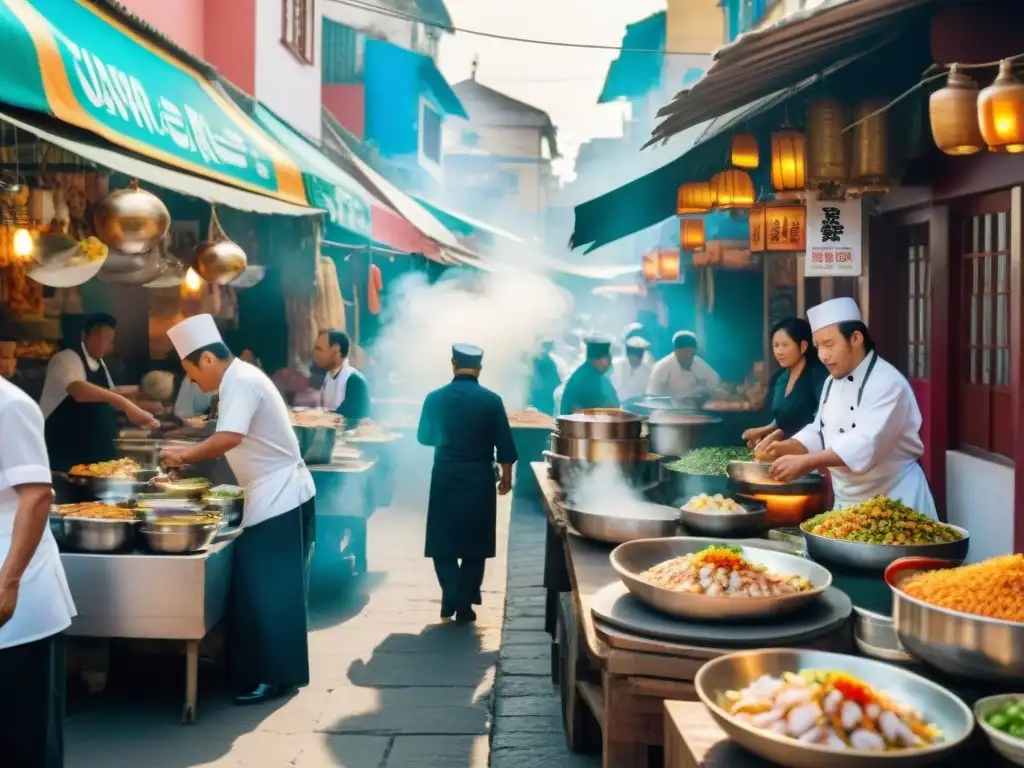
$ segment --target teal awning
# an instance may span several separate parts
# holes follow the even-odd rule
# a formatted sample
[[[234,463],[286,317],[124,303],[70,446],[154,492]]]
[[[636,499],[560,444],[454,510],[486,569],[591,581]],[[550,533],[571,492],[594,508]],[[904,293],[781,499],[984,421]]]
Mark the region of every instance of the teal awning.
[[[418,202],[454,233],[463,237],[473,237],[481,234],[514,243],[521,243],[522,239],[513,234],[494,226],[460,213],[454,213],[421,198],[415,198]]]
[[[666,40],[666,12],[662,11],[637,22],[627,25],[620,54],[610,65],[598,103],[608,103],[620,98],[629,99],[640,97],[654,89],[660,84],[664,60],[664,51]]]

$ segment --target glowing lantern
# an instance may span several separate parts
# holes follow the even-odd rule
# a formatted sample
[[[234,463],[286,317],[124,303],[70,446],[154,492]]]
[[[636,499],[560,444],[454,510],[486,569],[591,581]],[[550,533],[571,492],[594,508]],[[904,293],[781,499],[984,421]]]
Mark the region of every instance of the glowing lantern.
[[[680,254],[678,250],[663,250],[659,252],[658,259],[660,278],[665,281],[677,281],[680,276]]]
[[[775,132],[771,136],[771,169],[772,183],[775,190],[782,191],[803,190],[806,185],[806,138],[803,133],[787,129]]]
[[[716,174],[711,181],[712,195],[716,207],[722,209],[745,208],[751,208],[754,203],[755,195],[753,183],[748,173],[739,170],[732,169]]]
[[[970,155],[979,152],[985,145],[979,125],[979,94],[977,84],[968,76],[962,73],[954,63],[950,69],[946,86],[932,93],[929,100],[929,112],[932,134],[937,147],[946,154],[955,156]]]
[[[680,245],[683,250],[696,250],[705,246],[705,231],[703,219],[682,219],[680,223]]]
[[[33,254],[35,250],[35,243],[29,230],[23,227],[19,227],[14,231],[12,247],[14,255],[23,260],[28,260]]]
[[[768,205],[765,210],[764,235],[764,250],[768,252],[800,252],[806,250],[806,208],[801,205]]]
[[[191,266],[187,271],[183,280],[180,286],[180,295],[184,298],[193,298],[201,295],[203,286],[205,281]]]
[[[1000,64],[998,76],[992,84],[980,92],[977,103],[977,114],[981,135],[991,151],[995,152],[1015,154],[1024,152],[1024,85],[1014,77],[1011,60],[1003,60]]]
[[[842,103],[834,99],[824,98],[810,102],[807,107],[807,137],[808,142],[806,155],[807,175],[812,185],[846,182],[848,170],[847,141],[843,131],[845,123],[845,111]]]
[[[732,165],[738,168],[749,169],[756,169],[759,164],[759,151],[756,139],[753,135],[747,134],[738,134],[732,137],[730,159]]]
[[[660,277],[660,271],[658,255],[656,252],[648,252],[643,255],[642,270],[642,276],[645,281],[649,283],[658,281]]]
[[[678,190],[677,197],[677,215],[683,215],[705,213],[710,212],[712,205],[712,193],[710,184],[706,182],[695,182],[681,185]]]
[[[884,110],[887,104],[885,99],[870,99],[858,103],[854,109],[853,118],[856,125],[852,130],[853,142],[850,177],[853,182],[860,184],[874,185],[886,183],[888,177],[887,165],[888,159],[888,135],[887,114]]]

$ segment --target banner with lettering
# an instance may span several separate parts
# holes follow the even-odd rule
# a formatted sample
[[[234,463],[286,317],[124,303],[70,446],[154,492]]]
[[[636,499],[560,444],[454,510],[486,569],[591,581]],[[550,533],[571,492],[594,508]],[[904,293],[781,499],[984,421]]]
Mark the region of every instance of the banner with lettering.
[[[5,65],[0,71],[0,102],[51,114],[65,122],[98,135],[123,148],[183,170],[300,205],[307,204],[301,173],[295,163],[228,97],[195,68],[133,31],[102,8],[83,0],[0,0],[0,39],[5,55]]]
[[[860,277],[862,268],[862,236],[863,204],[862,200],[830,201],[807,200],[807,243],[804,275],[812,277]]]

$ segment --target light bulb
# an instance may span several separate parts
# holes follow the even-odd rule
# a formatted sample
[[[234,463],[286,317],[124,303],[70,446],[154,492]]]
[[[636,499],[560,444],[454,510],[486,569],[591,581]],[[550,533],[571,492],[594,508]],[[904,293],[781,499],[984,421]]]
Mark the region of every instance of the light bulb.
[[[198,291],[202,286],[204,282],[200,275],[192,268],[188,268],[184,281],[187,289],[192,292]]]
[[[13,241],[13,249],[14,253],[17,257],[25,259],[31,256],[35,249],[35,244],[30,231],[22,226],[15,230]]]

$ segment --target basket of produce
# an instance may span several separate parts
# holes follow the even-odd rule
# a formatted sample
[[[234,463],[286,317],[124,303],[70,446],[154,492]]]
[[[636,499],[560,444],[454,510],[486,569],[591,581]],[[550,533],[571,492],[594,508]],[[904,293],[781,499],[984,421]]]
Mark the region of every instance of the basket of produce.
[[[919,766],[937,762],[960,747],[969,738],[975,723],[971,710],[951,692],[910,671],[875,660],[821,651],[794,649],[771,649],[737,652],[704,663],[693,681],[699,698],[728,736],[750,751],[772,763],[797,768],[864,768],[868,766]]]
[[[707,536],[719,536],[735,538],[754,535],[767,526],[767,505],[751,502],[741,503],[731,498],[718,494],[712,495],[700,494],[689,499],[680,509],[680,520],[686,529],[694,533]]]
[[[1024,766],[1024,694],[1007,694],[982,698],[975,703],[974,714],[994,750],[1014,764],[1020,766]]]
[[[893,595],[893,622],[901,644],[914,655],[942,671],[965,678],[1002,682],[1024,682],[1024,555],[1016,554],[962,566],[947,560],[919,557],[904,558],[890,565],[884,575]]]
[[[893,562],[903,557],[922,556],[961,561],[968,555],[969,535],[965,529],[938,522],[916,512],[898,501],[880,495],[859,504],[821,514],[802,523],[800,527],[805,540],[809,556],[819,561],[861,570],[882,572]]]
[[[114,504],[103,502],[85,502],[53,506],[51,510],[50,525],[59,546],[63,549],[71,551],[102,554],[128,551],[133,548],[140,515],[136,507],[130,503]]]
[[[679,498],[686,499],[702,494],[720,494],[724,495],[728,493],[728,467],[731,461],[748,461],[753,458],[747,447],[706,447],[692,450],[679,458],[665,463],[664,467],[670,474]]]
[[[822,566],[798,556],[749,546],[731,546],[715,539],[679,537],[639,540],[622,544],[611,553],[610,561],[624,584],[634,596],[656,610],[682,618],[715,621],[738,621],[794,612],[818,598],[832,583],[831,574]]]

